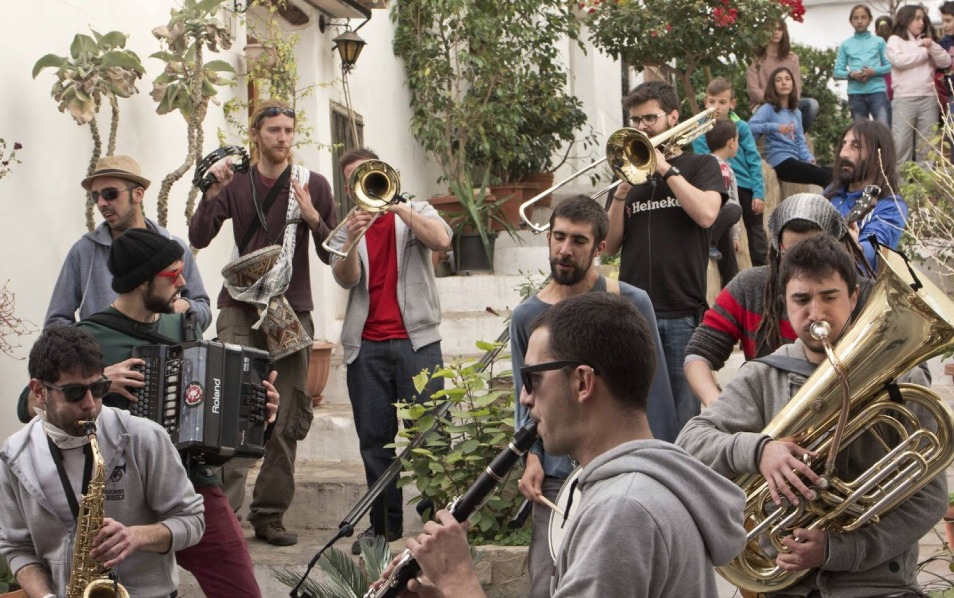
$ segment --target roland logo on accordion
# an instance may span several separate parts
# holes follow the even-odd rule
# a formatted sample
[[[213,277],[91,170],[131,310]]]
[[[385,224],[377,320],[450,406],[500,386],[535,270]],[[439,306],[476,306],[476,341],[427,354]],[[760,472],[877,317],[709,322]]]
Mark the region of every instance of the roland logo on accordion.
[[[233,457],[259,458],[264,455],[265,425],[267,396],[263,383],[271,368],[268,352],[252,348],[204,340],[172,345],[147,345],[134,348],[132,355],[144,359],[145,386],[136,393],[139,402],[129,405],[133,414],[154,420],[166,429],[177,449],[190,454],[211,465],[221,464]]]

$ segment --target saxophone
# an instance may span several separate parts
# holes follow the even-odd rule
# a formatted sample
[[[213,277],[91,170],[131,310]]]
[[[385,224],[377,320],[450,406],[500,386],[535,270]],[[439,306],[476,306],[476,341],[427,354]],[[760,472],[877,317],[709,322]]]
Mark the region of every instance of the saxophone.
[[[87,420],[82,423],[90,444],[93,462],[93,467],[87,491],[82,497],[79,507],[69,583],[66,592],[67,598],[129,598],[129,592],[110,576],[108,571],[91,557],[92,542],[102,527],[104,519],[104,502],[105,468],[104,460],[98,446],[95,421]]]

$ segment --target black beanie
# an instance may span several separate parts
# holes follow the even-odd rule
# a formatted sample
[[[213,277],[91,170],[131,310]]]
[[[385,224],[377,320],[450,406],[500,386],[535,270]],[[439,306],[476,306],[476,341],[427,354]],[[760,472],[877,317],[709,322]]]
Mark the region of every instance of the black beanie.
[[[113,276],[112,287],[116,293],[127,293],[149,280],[183,256],[184,248],[176,241],[148,229],[133,228],[128,230],[113,240],[107,266]]]

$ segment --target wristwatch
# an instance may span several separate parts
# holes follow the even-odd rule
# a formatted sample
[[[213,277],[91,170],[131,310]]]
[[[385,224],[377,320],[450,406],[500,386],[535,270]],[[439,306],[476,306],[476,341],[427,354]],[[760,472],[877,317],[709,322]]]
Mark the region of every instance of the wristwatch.
[[[663,181],[667,180],[673,176],[681,176],[681,171],[675,166],[671,166],[662,176]]]

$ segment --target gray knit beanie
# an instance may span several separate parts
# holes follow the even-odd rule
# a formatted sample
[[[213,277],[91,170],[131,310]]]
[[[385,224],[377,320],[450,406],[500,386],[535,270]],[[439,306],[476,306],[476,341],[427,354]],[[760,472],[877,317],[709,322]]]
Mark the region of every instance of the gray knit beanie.
[[[821,195],[809,193],[799,193],[784,199],[770,216],[768,224],[771,244],[778,251],[782,229],[792,221],[799,220],[810,222],[815,224],[823,231],[840,241],[847,232],[847,227],[844,219],[828,199]]]
[[[175,240],[148,229],[133,228],[128,230],[113,240],[107,264],[109,271],[113,275],[112,288],[117,293],[127,293],[147,281],[182,257],[185,249]]]

